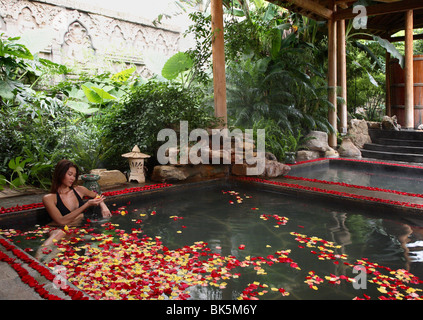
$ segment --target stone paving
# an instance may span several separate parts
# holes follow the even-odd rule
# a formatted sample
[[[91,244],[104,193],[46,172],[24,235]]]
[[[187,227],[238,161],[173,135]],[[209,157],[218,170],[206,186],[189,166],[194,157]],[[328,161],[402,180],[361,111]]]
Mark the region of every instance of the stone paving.
[[[35,291],[26,284],[22,282],[20,278],[16,272],[8,263],[4,262],[0,262],[0,300],[43,300]],[[6,254],[6,250],[0,245],[0,251],[5,252]]]

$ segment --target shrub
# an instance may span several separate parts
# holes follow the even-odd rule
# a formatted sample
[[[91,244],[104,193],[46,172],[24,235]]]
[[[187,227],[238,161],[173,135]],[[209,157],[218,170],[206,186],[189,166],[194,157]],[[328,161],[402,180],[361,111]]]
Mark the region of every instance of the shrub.
[[[161,129],[170,128],[178,132],[180,121],[188,121],[190,130],[197,128],[205,128],[216,127],[220,121],[214,116],[211,108],[205,107],[202,103],[203,98],[200,92],[167,82],[159,82],[152,80],[137,88],[127,96],[123,103],[115,106],[103,119],[103,128],[106,138],[111,145],[107,161],[107,166],[123,169],[127,167],[127,160],[120,156],[128,152],[137,144],[142,152],[151,155],[154,160],[157,149],[164,143],[157,140],[157,134]]]

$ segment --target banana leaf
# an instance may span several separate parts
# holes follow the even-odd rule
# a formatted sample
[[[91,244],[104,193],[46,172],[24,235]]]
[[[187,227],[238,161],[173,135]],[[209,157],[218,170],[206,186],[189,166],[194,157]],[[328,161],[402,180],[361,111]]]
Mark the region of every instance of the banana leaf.
[[[399,63],[402,68],[404,68],[404,57],[396,48],[392,43],[385,39],[383,39],[378,36],[373,36],[374,40],[376,41],[384,48],[395,58],[399,60]]]
[[[173,80],[176,79],[179,74],[190,69],[193,65],[193,61],[189,56],[189,55],[183,52],[179,52],[174,55],[168,59],[164,65],[161,73],[163,77],[169,80]]]

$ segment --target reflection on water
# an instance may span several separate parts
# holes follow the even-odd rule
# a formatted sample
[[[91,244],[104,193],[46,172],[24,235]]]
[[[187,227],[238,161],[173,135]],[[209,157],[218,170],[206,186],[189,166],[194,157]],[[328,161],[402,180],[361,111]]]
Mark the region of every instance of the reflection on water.
[[[398,171],[388,171],[375,167],[372,169],[366,168],[361,169],[356,167],[351,168],[346,165],[331,165],[330,166],[324,165],[317,165],[304,168],[293,168],[290,173],[291,176],[322,180],[327,181],[344,183],[369,187],[375,187],[383,189],[387,189],[413,193],[423,193],[423,170],[409,170],[409,173]]]
[[[211,253],[216,253],[219,258],[233,256],[240,262],[250,262],[249,267],[238,267],[234,269],[241,276],[228,279],[224,288],[210,286],[196,286],[188,289],[192,299],[237,299],[249,285],[256,283],[267,284],[262,290],[264,296],[256,296],[263,299],[351,299],[364,293],[374,298],[381,295],[376,286],[369,286],[365,289],[357,290],[352,284],[345,281],[338,285],[329,284],[325,276],[341,276],[354,277],[352,270],[346,263],[353,264],[364,258],[373,263],[396,270],[404,269],[423,279],[423,225],[409,225],[397,221],[385,220],[351,208],[340,208],[289,197],[281,194],[254,190],[237,186],[222,191],[222,187],[200,188],[182,192],[161,193],[157,195],[135,199],[112,205],[112,210],[123,209],[128,213],[114,215],[110,222],[129,233],[136,228],[142,229],[140,235],[159,236],[165,246],[172,250],[203,241],[207,243]],[[26,248],[32,246],[36,253],[43,240],[25,237],[15,237],[21,247]],[[324,280],[317,290],[310,288],[305,282],[312,272]],[[285,249],[287,255],[298,267],[291,263],[280,263],[276,260]],[[95,232],[107,233],[103,221],[91,223]],[[285,297],[270,288],[283,288],[291,294]],[[327,242],[334,242],[334,247],[326,246]],[[50,251],[48,259],[55,258]],[[286,218],[285,224],[281,222],[282,217]],[[47,258],[41,254],[41,259]]]

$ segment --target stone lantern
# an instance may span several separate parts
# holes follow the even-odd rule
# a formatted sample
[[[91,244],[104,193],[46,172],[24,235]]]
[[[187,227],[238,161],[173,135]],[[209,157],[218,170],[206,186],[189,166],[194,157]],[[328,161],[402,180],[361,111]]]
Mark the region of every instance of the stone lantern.
[[[122,155],[122,157],[128,158],[129,162],[130,170],[130,177],[129,175],[128,181],[132,181],[133,180],[137,181],[139,183],[144,183],[145,181],[144,168],[144,159],[148,158],[151,156],[141,153],[139,148],[136,144],[131,152]]]
[[[83,182],[83,186],[84,186],[88,189],[97,193],[97,194],[101,194],[100,186],[98,182],[97,182],[100,178],[100,176],[96,174],[84,174],[80,176]]]

